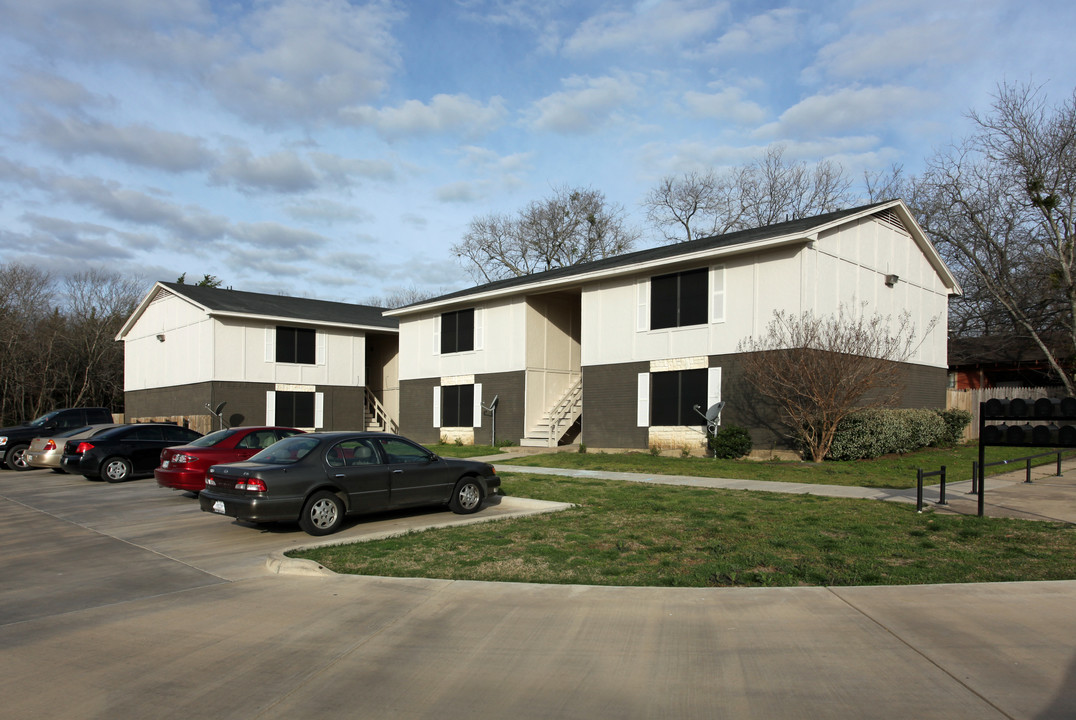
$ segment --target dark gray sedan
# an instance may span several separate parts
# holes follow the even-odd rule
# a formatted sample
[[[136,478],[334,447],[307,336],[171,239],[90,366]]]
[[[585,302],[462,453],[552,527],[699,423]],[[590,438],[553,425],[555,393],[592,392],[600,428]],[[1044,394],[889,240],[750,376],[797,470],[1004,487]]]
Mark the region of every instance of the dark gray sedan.
[[[297,435],[281,440],[243,462],[212,466],[206,475],[206,488],[199,496],[200,509],[250,522],[296,522],[310,535],[326,535],[339,530],[346,516],[414,506],[444,504],[458,514],[478,512],[485,498],[501,484],[493,465],[481,462],[441,457],[402,436],[371,432],[334,432]]]

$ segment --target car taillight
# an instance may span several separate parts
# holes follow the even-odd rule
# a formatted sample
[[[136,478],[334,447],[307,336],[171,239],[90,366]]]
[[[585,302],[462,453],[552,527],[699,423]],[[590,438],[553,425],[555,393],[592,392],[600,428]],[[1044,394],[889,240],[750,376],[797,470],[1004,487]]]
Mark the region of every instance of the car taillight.
[[[208,486],[216,486],[217,484],[215,480],[211,475],[207,475],[205,479],[205,484]]]
[[[267,490],[265,483],[261,479],[253,478],[248,478],[237,481],[235,488],[236,490],[240,490],[252,492],[266,492]]]
[[[80,442],[75,450],[76,454],[82,454],[93,448],[95,446],[91,443],[87,442]]]
[[[56,444],[53,439],[49,439],[44,446],[43,451],[50,451],[56,449]]]
[[[179,453],[173,455],[170,460],[172,464],[186,464],[197,460],[196,456]]]

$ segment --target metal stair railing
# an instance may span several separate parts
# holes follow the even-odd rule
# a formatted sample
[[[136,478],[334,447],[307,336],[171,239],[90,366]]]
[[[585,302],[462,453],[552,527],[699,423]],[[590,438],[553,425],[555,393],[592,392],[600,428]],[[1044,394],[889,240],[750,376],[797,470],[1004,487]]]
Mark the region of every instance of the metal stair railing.
[[[565,394],[550,411],[549,418],[548,439],[551,447],[555,447],[561,436],[575,421],[581,413],[581,406],[582,382],[580,378],[567,390]]]

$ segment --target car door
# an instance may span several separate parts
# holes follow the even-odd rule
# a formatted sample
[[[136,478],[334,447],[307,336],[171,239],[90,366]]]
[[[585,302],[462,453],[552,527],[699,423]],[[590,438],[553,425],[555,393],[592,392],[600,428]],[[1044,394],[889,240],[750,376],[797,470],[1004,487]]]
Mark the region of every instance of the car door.
[[[143,425],[132,428],[123,439],[117,453],[127,457],[132,465],[134,473],[143,473],[152,472],[159,462],[160,451],[164,444],[164,436],[161,426]]]
[[[388,468],[381,458],[373,441],[367,438],[350,438],[333,445],[325,454],[326,474],[331,481],[345,491],[349,497],[349,506],[354,513],[369,512],[388,508],[390,499],[390,474]]]
[[[448,498],[455,480],[452,469],[438,457],[424,448],[401,438],[382,438],[378,440],[385,455],[391,479],[391,506],[396,507],[443,502]]]

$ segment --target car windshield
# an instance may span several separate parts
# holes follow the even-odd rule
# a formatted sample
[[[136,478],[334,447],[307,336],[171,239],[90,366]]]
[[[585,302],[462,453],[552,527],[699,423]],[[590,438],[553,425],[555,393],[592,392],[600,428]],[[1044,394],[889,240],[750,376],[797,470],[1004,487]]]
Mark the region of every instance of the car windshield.
[[[29,426],[36,427],[40,427],[46,425],[53,418],[57,415],[59,411],[53,411],[42,416],[28,423]]]
[[[212,447],[238,432],[236,429],[225,429],[210,433],[187,444],[192,447]]]
[[[256,462],[272,464],[293,464],[304,457],[317,447],[320,443],[320,439],[302,435],[296,435],[281,440],[251,457],[249,462]]]

